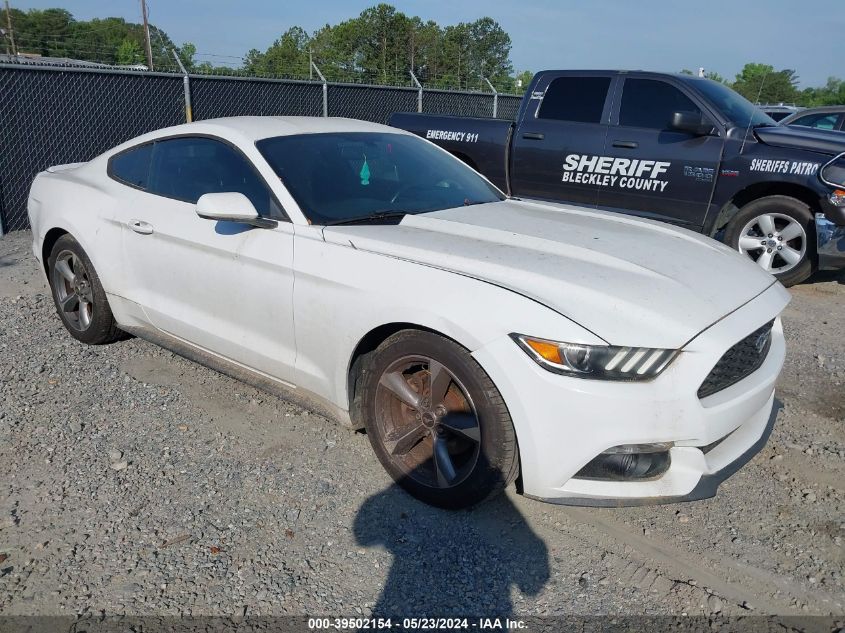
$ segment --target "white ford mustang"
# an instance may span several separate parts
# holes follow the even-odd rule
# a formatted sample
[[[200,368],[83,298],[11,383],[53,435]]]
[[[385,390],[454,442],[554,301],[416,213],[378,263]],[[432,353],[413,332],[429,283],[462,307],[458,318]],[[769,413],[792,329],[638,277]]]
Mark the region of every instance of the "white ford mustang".
[[[446,507],[471,506],[515,481],[525,495],[552,502],[613,506],[705,498],[763,446],[774,422],[773,390],[786,353],[779,315],[790,297],[776,280],[738,254],[712,240],[662,224],[582,208],[510,199],[463,163],[428,142],[390,127],[343,119],[248,117],[197,122],[145,134],[85,163],[52,167],[36,177],[28,202],[36,257],[42,262],[62,321],[73,336],[89,344],[110,343],[129,331],[367,432],[378,459],[398,483],[423,501]]]

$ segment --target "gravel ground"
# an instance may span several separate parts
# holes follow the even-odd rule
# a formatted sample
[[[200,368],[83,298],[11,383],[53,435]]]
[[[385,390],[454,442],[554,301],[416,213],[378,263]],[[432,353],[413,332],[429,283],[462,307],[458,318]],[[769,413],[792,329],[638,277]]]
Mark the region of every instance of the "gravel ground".
[[[28,232],[0,239],[0,614],[224,615],[295,614],[352,616],[374,612],[416,615],[722,614],[845,615],[845,336],[845,274],[822,274],[795,289],[784,319],[790,352],[777,391],[783,407],[768,446],[721,488],[717,498],[691,504],[625,509],[574,509],[540,504],[512,493],[471,511],[449,513],[420,505],[394,486],[373,456],[366,437],[134,338],[104,347],[85,347],[64,332],[30,251]]]

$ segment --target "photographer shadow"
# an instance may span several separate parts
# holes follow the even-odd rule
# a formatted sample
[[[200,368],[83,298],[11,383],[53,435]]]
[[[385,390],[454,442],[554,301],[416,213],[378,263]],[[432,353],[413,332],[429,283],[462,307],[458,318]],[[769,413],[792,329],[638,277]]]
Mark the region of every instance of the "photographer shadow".
[[[516,587],[524,594],[537,596],[549,579],[550,567],[547,546],[533,531],[505,493],[470,510],[453,511],[437,509],[415,500],[396,484],[366,499],[359,510],[354,523],[354,533],[358,544],[366,547],[383,546],[392,554],[393,560],[382,592],[372,612],[373,617],[505,617],[513,615],[511,588]]]

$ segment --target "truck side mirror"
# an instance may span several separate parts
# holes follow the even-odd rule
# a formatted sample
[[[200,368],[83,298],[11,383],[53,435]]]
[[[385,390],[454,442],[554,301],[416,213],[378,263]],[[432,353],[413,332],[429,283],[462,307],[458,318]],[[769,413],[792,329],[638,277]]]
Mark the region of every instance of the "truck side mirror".
[[[673,113],[670,124],[671,129],[686,132],[698,136],[702,136],[709,135],[712,131],[714,126],[704,115],[698,112],[678,111]]]

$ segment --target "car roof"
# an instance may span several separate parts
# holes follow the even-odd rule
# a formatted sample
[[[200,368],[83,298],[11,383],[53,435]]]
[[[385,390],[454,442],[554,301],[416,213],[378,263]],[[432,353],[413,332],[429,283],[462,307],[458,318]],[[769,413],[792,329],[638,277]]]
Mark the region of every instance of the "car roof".
[[[183,135],[203,135],[216,136],[243,144],[252,144],[259,140],[267,138],[300,134],[313,134],[337,132],[381,132],[407,135],[407,132],[381,124],[349,118],[330,117],[282,116],[240,116],[204,120],[163,128],[134,138],[110,150],[106,155],[111,155],[133,146],[162,138]]]
[[[393,132],[397,130],[384,125],[350,118],[330,117],[284,116],[240,116],[205,120],[177,127],[188,128],[199,125],[235,131],[255,141],[265,138],[298,134],[338,132]]]

